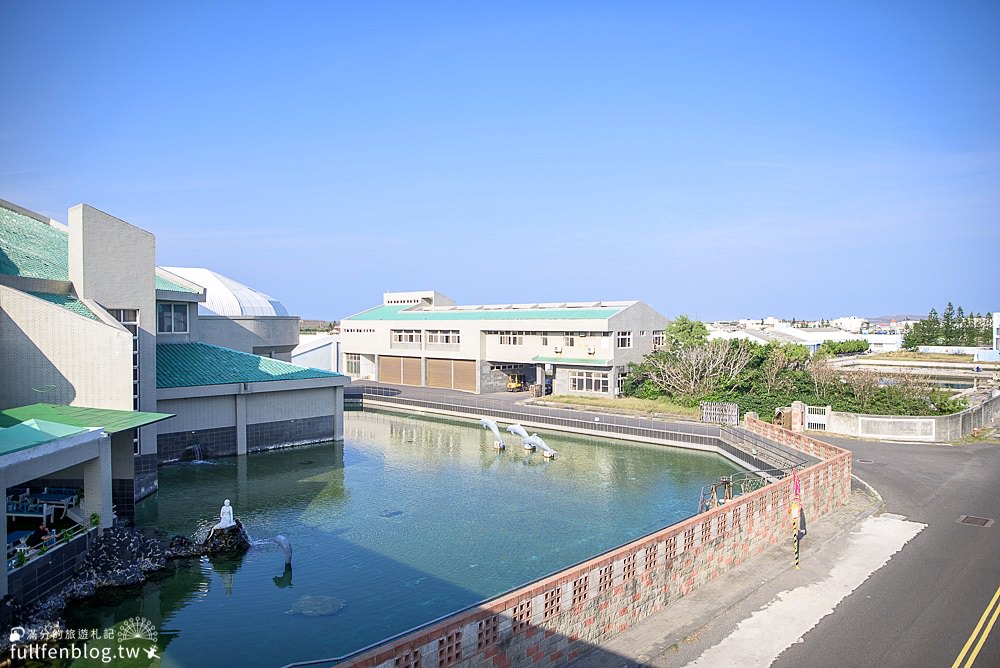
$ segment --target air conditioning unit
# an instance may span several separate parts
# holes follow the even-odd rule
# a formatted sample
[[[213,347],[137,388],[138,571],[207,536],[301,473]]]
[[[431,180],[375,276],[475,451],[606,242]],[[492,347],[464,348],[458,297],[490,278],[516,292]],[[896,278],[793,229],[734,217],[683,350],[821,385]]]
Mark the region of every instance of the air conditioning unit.
[[[587,346],[587,354],[589,355],[593,355],[597,352],[596,351],[595,347],[591,346]]]
[[[553,349],[554,353],[561,353],[562,351],[562,346],[554,346]]]

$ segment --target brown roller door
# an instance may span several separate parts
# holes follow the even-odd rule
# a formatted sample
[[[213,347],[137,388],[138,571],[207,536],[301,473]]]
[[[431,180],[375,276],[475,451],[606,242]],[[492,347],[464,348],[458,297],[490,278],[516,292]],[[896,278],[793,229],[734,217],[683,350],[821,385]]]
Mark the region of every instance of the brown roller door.
[[[407,385],[413,385],[417,386],[421,385],[421,358],[414,358],[404,357],[402,360],[402,384]]]
[[[385,383],[398,384],[402,383],[402,358],[393,356],[383,356],[379,358],[379,381]]]
[[[431,359],[427,359],[427,386],[439,388],[452,388],[452,360]]]
[[[454,382],[453,387],[456,389],[475,392],[477,388],[477,366],[475,361],[455,360],[454,363],[453,374]]]

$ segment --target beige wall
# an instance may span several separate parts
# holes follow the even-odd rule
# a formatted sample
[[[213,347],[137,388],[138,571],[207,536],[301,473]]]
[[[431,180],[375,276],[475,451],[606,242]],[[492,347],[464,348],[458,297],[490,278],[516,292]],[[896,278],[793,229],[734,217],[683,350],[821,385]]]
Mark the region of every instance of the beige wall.
[[[129,331],[82,316],[56,305],[4,286],[0,286],[0,368],[4,373],[0,386],[0,407],[4,408],[41,402],[126,410],[132,410],[132,340]],[[56,386],[48,391],[37,391],[52,385]]]
[[[139,410],[156,412],[156,357],[155,342],[156,320],[155,297],[155,240],[153,234],[84,204],[69,209],[69,276],[79,297],[93,300],[109,309],[139,309],[140,391]],[[156,453],[156,425],[139,430],[143,455]],[[126,386],[131,397],[131,369]],[[132,408],[130,399],[128,409]]]
[[[174,413],[175,417],[163,423],[160,430],[163,434],[231,426],[236,425],[235,406],[233,395],[216,396],[201,397],[194,399],[184,399],[162,400],[158,403],[158,412]]]
[[[252,424],[331,415],[334,411],[334,387],[306,389],[291,392],[276,392],[247,395],[247,422]]]
[[[269,351],[273,350],[275,358],[290,362],[292,349],[299,343],[299,317],[241,317],[201,316],[191,320],[191,341],[198,341],[246,352],[267,356]],[[191,312],[196,312],[196,305],[192,305]],[[164,336],[162,342],[168,342]]]

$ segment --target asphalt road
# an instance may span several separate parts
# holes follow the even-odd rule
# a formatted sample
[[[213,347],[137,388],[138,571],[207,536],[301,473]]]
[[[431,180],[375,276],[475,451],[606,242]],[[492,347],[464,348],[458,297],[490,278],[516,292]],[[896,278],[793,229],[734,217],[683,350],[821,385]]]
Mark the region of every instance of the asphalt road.
[[[780,655],[774,667],[953,666],[1000,586],[1000,443],[955,446],[877,443],[833,438],[825,439],[854,451],[854,473],[882,493],[887,511],[927,525],[923,531],[839,605],[798,643]],[[1000,666],[1000,628],[993,629],[972,664],[967,663],[975,644],[968,649],[960,666]],[[963,514],[995,520],[991,527],[971,526],[957,522]]]

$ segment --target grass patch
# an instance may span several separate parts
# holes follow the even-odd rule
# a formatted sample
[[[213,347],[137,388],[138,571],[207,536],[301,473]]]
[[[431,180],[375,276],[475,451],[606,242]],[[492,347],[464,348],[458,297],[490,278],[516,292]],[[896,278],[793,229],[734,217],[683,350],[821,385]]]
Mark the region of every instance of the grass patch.
[[[965,354],[927,353],[907,351],[896,351],[892,352],[866,355],[858,359],[862,361],[868,359],[904,360],[907,361],[933,361],[938,362],[971,363],[974,361],[974,356]]]
[[[570,395],[552,395],[544,398],[544,401],[579,406],[589,408],[603,408],[616,411],[639,413],[648,415],[657,414],[665,414],[692,419],[699,419],[699,408],[683,406],[664,398],[652,399],[640,399],[631,397],[611,398],[589,397]]]

